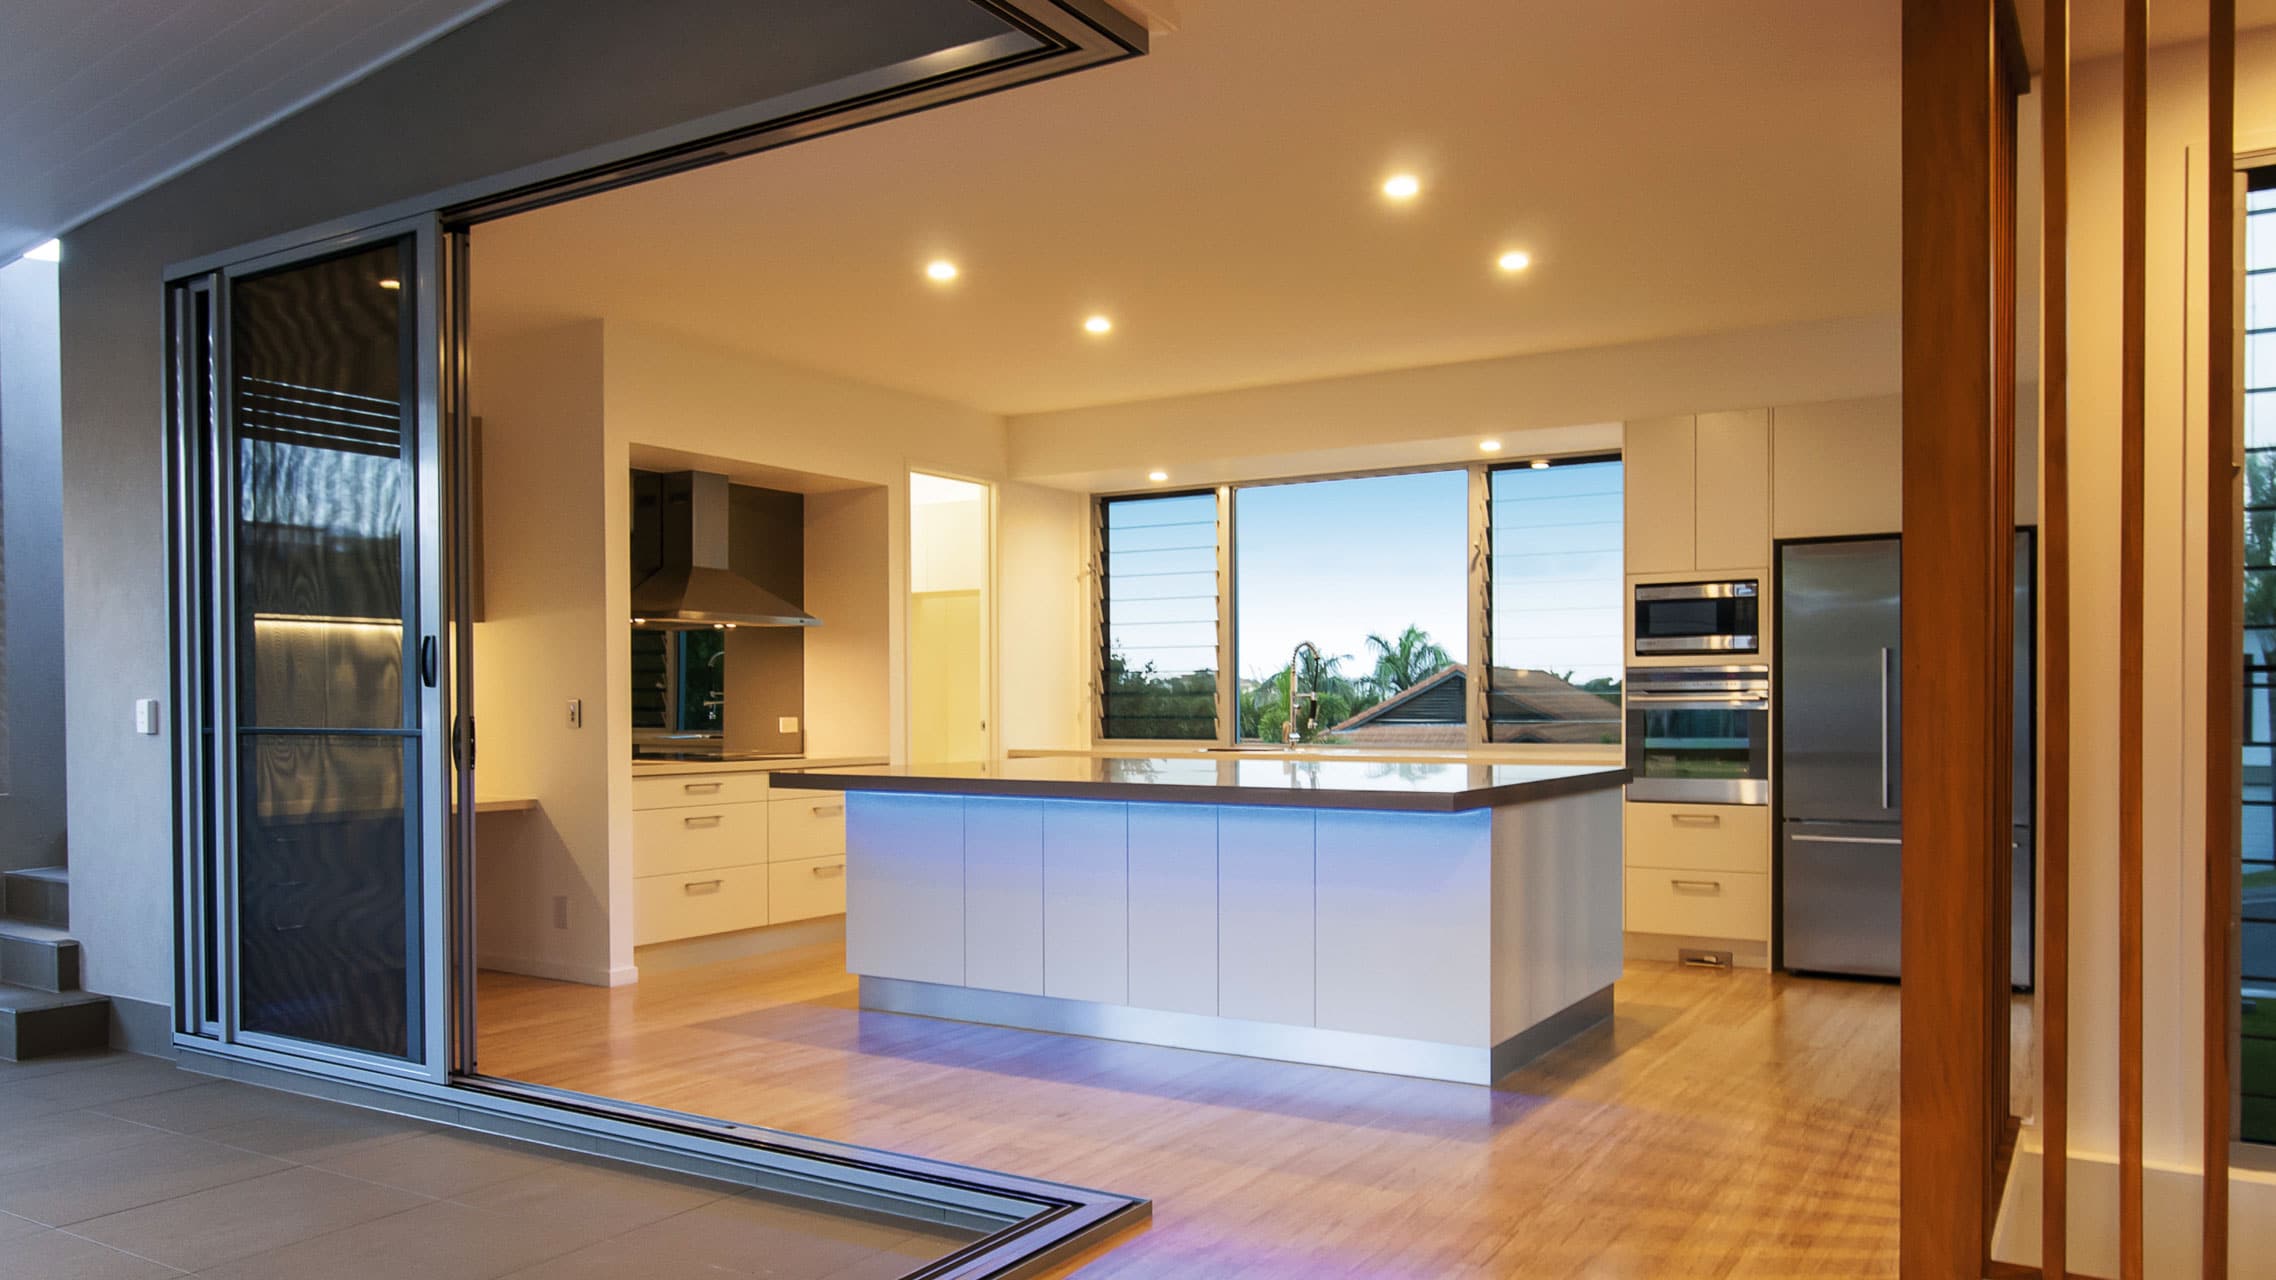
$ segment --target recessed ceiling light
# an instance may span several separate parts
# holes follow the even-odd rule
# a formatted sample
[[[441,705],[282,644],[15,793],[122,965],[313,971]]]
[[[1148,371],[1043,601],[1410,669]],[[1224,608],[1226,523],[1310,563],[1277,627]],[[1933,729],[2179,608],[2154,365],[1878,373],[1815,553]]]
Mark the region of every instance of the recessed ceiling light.
[[[1401,173],[1392,176],[1385,180],[1382,186],[1382,192],[1388,198],[1399,201],[1410,200],[1420,193],[1420,179],[1413,174]]]
[[[23,255],[24,259],[47,262],[59,262],[61,257],[60,240],[50,239],[26,251]]]
[[[945,259],[937,259],[928,263],[925,268],[925,273],[932,281],[944,283],[955,280],[959,274],[959,268],[952,262]]]
[[[1551,465],[1547,459],[1538,458],[1531,460],[1530,465],[1531,469],[1546,469]]]
[[[1521,250],[1509,250],[1500,254],[1496,261],[1498,268],[1505,273],[1515,273],[1525,271],[1531,264],[1530,254]]]
[[[1481,452],[1492,453],[1499,452],[1503,447],[1501,442],[1497,439],[1481,440],[1478,446]]]
[[[391,290],[398,290],[402,287],[400,280],[393,278],[382,278],[377,282],[380,288]]]
[[[1167,472],[1162,470],[1155,470],[1148,473],[1148,480],[1157,483],[1165,482],[1169,478]]]
[[[1102,314],[1094,314],[1085,319],[1082,326],[1085,331],[1094,335],[1103,335],[1109,333],[1113,327],[1113,323],[1110,318]]]

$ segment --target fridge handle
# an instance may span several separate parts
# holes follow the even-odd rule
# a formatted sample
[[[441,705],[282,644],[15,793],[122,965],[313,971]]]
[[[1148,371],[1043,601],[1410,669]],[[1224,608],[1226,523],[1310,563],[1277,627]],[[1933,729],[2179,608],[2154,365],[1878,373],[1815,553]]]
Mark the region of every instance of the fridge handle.
[[[1889,761],[1889,699],[1891,647],[1884,646],[1879,649],[1879,671],[1880,689],[1879,702],[1880,724],[1880,807],[1885,810],[1891,808],[1891,785]]]

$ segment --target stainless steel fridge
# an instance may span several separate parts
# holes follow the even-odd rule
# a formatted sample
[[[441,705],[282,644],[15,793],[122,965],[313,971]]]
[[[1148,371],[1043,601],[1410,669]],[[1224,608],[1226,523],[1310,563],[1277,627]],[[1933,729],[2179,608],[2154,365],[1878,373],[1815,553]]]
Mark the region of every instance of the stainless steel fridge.
[[[1784,543],[1779,547],[1776,648],[1778,667],[1777,800],[1781,817],[1780,964],[1791,971],[1899,977],[1902,861],[1901,604],[1900,540],[1887,538]],[[2032,983],[2034,618],[2032,533],[2021,531],[2016,542],[2013,921],[2010,978],[2019,989]]]

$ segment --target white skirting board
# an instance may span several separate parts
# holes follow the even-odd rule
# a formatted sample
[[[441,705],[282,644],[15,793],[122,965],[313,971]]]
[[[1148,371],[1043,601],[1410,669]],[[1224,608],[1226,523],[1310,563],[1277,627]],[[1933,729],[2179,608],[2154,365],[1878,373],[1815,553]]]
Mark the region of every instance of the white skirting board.
[[[2196,1168],[2144,1162],[2145,1274],[2155,1277],[2200,1275],[2201,1172]],[[2069,1160],[2068,1263],[2074,1274],[2116,1276],[2119,1167],[2113,1154],[2073,1154]],[[2230,1275],[2238,1280],[2276,1280],[2276,1173],[2235,1168],[2231,1174]],[[2040,1260],[2042,1152],[2034,1129],[2019,1140],[1994,1233],[1992,1254],[1995,1260],[2036,1267]]]

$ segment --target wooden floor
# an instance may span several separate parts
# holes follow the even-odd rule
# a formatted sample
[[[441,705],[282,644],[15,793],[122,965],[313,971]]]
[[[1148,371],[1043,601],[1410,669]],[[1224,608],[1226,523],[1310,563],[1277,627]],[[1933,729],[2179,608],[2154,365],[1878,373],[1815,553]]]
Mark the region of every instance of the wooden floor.
[[[651,976],[615,991],[486,973],[479,988],[484,1073],[1152,1198],[1154,1218],[1057,1273],[1100,1277],[1179,1276],[1865,1277],[1897,1274],[1898,991],[1893,986],[1629,963],[1614,1018],[1492,1089],[859,1012],[837,944]]]

